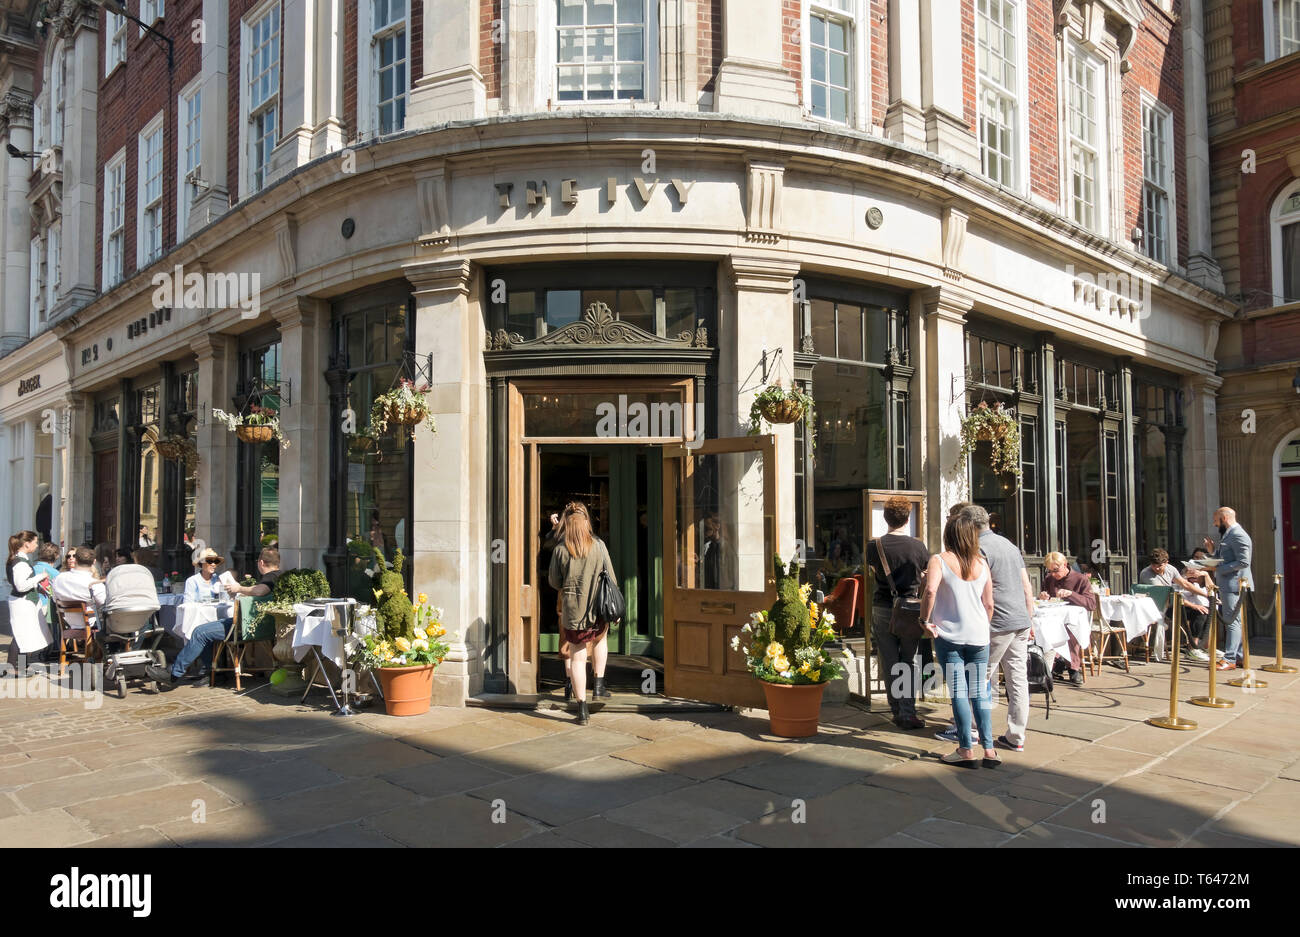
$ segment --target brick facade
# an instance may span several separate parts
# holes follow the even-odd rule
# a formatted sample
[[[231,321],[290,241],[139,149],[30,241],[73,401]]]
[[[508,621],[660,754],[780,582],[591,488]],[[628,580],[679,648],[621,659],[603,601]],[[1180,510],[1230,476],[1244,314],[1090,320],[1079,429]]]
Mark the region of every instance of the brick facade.
[[[698,75],[701,92],[710,94],[714,91],[717,73],[721,65],[723,54],[722,11],[722,0],[697,0],[697,33]]]
[[[782,0],[782,63],[787,71],[796,81],[800,103],[804,104],[803,96],[801,27],[802,23],[802,0]]]
[[[343,84],[343,116],[345,123],[344,138],[349,141],[355,139],[358,127],[357,116],[357,95],[358,91],[357,74],[358,48],[358,8],[356,3],[347,3],[344,9],[344,34],[343,55],[344,61]],[[413,49],[416,41],[413,35],[412,39]]]
[[[1058,147],[1059,143],[1058,100],[1057,41],[1054,26],[1054,0],[1026,0],[1027,38],[1027,85],[1029,90],[1027,106],[1029,145],[1029,187],[1032,194],[1054,203],[1060,201]]]
[[[479,7],[480,16],[479,69],[483,79],[486,99],[500,98],[501,93],[502,41],[503,35],[499,35],[497,31],[505,32],[501,6],[502,0],[480,0]]]

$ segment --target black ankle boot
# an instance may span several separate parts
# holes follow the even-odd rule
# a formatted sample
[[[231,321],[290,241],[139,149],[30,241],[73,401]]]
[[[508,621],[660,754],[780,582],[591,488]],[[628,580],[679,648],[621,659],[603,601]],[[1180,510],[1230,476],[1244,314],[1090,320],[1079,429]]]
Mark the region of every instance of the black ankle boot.
[[[594,681],[592,694],[593,700],[598,699],[607,699],[611,698],[611,693],[606,688],[604,678],[596,677]]]
[[[565,694],[564,698],[566,703],[569,702],[573,699],[573,688],[571,679],[566,679],[565,688]]]
[[[587,702],[584,700],[579,703],[577,723],[579,725],[589,725],[589,710]]]

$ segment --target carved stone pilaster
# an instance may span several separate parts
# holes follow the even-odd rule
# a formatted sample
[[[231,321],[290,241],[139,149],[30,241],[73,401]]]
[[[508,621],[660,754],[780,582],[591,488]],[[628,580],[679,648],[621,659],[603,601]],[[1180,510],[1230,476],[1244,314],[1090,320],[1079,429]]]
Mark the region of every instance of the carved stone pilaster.
[[[297,273],[296,245],[297,239],[297,225],[295,216],[286,212],[278,221],[275,227],[276,243],[282,270],[281,284],[290,284],[296,279]]]
[[[959,283],[962,279],[961,266],[961,259],[967,228],[968,214],[950,205],[943,209],[941,218],[942,230],[942,249],[943,273],[945,277]]]
[[[415,175],[420,215],[420,234],[416,242],[422,247],[447,245],[450,241],[449,184],[445,164],[441,164],[431,171]]]
[[[746,240],[773,244],[780,239],[781,212],[784,166],[777,163],[748,160],[747,165]]]

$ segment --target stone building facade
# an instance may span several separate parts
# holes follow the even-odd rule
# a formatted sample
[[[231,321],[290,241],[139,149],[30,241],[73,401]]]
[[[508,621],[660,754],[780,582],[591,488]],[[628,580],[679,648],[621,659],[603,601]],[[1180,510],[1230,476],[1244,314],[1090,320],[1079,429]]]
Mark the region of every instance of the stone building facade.
[[[80,156],[47,173],[39,159],[11,159],[3,196],[33,209],[6,213],[5,340],[20,349],[0,359],[6,458],[26,465],[40,415],[7,394],[54,347],[63,351],[44,388],[66,433],[50,437],[62,541],[133,541],[141,524],[155,535],[158,569],[184,567],[195,536],[248,569],[262,542],[278,541],[287,565],[322,566],[346,589],[366,548],[410,556],[410,584],[442,606],[458,640],[439,674],[439,700],[537,685],[538,655],[554,647],[553,597],[536,562],[550,512],[574,496],[595,504],[637,610],[614,650],[664,656],[670,680],[736,669],[723,640],[764,592],[765,549],[805,550],[810,574],[830,580],[862,555],[865,489],[922,492],[928,507],[925,537],[937,545],[946,505],[965,496],[988,506],[1037,571],[1051,548],[1098,561],[1116,587],[1128,584],[1156,545],[1184,551],[1220,498],[1215,346],[1232,315],[1211,241],[1203,24],[1197,0],[415,0],[127,3],[173,46],[89,3],[5,4],[3,136],[25,153],[55,111]],[[373,397],[404,377],[428,383],[437,432],[359,440]],[[1013,406],[1022,436],[1019,480],[993,472],[987,443],[959,460],[961,420],[980,403]],[[816,418],[774,428],[775,445],[744,440],[755,393],[776,379],[803,384],[819,402]],[[30,310],[38,235],[51,222],[82,241],[62,254],[46,319],[10,319],[9,295]],[[211,414],[260,403],[277,409],[289,448],[240,444]],[[666,432],[601,432],[598,406],[677,405],[688,421]],[[13,481],[9,527],[21,525],[36,477]],[[163,459],[156,444],[174,435],[193,440],[199,459]],[[60,58],[61,109],[44,76]],[[699,456],[680,445],[698,427],[708,441]]]

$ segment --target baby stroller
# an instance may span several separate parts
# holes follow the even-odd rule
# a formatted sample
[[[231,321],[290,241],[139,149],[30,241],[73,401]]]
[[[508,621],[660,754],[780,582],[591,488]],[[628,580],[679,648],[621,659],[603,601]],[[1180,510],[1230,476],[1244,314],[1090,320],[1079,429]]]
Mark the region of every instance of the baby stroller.
[[[112,568],[105,580],[106,597],[103,616],[95,637],[97,656],[103,663],[100,690],[116,683],[119,699],[125,699],[128,683],[151,682],[145,673],[148,664],[166,665],[165,654],[158,648],[164,632],[157,624],[156,615],[160,607],[152,574],[144,567],[133,563]]]

